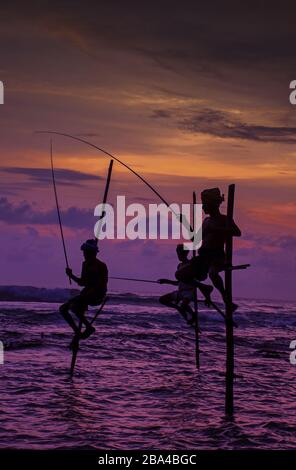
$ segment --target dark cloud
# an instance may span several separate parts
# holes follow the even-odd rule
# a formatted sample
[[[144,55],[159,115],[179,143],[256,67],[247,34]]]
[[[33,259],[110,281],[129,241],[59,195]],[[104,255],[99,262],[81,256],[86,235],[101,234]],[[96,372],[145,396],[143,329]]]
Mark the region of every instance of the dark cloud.
[[[154,110],[150,117],[154,119],[165,118],[169,118],[171,117],[171,113],[169,111],[161,109],[157,109],[159,110]]]
[[[104,179],[100,176],[66,169],[61,169],[57,168],[55,171],[55,176],[59,183],[65,184],[78,185],[76,184],[88,181],[96,181]],[[1,172],[20,175],[28,176],[31,180],[41,182],[48,182],[52,180],[51,169],[41,168],[15,167],[1,167],[0,170]]]
[[[239,119],[236,114],[213,109],[203,109],[203,110],[188,118],[183,119],[179,124],[181,129],[192,133],[203,133],[212,135],[218,137],[225,138],[242,139],[263,142],[275,142],[291,144],[296,144],[296,127],[264,126],[265,125],[248,124]]]
[[[25,201],[18,204],[14,204],[4,197],[0,197],[0,220],[8,224],[13,225],[23,224],[28,225],[51,225],[57,223],[57,214],[55,209],[47,211],[37,211],[32,205]],[[73,228],[83,228],[92,227],[94,224],[95,218],[94,220],[93,210],[80,209],[76,207],[71,207],[61,213],[63,225]]]
[[[166,1],[162,0],[156,4],[130,1],[121,4],[109,2],[91,3],[91,7],[82,15],[78,3],[76,11],[72,9],[68,24],[77,29],[84,38],[89,40],[90,45],[95,40],[105,40],[110,47],[125,48],[143,53],[152,56],[160,61],[165,58],[172,61],[191,62],[197,62],[206,57],[227,62],[268,60],[294,58],[295,53],[293,45],[296,33],[290,7],[279,12],[279,8],[268,4],[268,10],[262,5],[255,5],[251,8],[234,2],[229,2],[227,8],[220,1],[212,1],[208,4],[194,1],[186,1],[186,8],[177,2]],[[68,2],[59,2],[60,11],[69,17]],[[252,33],[250,34],[250,21],[252,21]]]
[[[164,67],[169,69],[169,64],[191,64],[202,70],[202,64],[208,60],[232,63],[256,63],[263,61],[294,59],[295,30],[293,4],[281,9],[276,5],[259,3],[250,6],[231,1],[226,5],[218,1],[205,2],[187,1],[185,6],[179,2],[163,0],[157,2],[139,2],[128,0],[124,2],[100,1],[71,1],[63,0],[47,2],[36,2],[31,0],[26,2],[12,1],[3,6],[2,16],[5,23],[16,22],[32,23],[35,30],[41,27],[44,33],[66,38],[86,53],[95,57],[99,45],[107,48],[133,51],[151,58]]]

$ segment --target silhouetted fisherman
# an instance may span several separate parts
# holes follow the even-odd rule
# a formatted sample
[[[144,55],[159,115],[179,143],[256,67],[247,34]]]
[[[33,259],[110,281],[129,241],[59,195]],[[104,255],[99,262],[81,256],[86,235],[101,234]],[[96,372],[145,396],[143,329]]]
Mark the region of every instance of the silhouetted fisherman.
[[[66,268],[66,274],[75,282],[80,286],[84,286],[79,295],[71,299],[60,307],[60,312],[64,318],[71,327],[77,336],[80,330],[69,312],[72,311],[85,326],[85,330],[80,336],[81,339],[86,339],[96,330],[90,323],[85,316],[88,306],[95,306],[100,304],[103,300],[107,292],[108,274],[108,270],[106,264],[96,258],[99,251],[97,245],[97,241],[91,239],[82,244],[81,249],[83,253],[85,260],[82,265],[81,277],[75,276],[70,268]],[[73,342],[69,345],[73,347]]]
[[[198,251],[198,255],[190,261],[190,264],[175,277],[184,282],[190,282],[194,279],[201,281],[205,280],[208,274],[213,284],[221,294],[224,302],[226,303],[226,295],[223,280],[219,273],[225,269],[225,253],[224,249],[227,236],[230,234],[237,237],[241,236],[241,232],[237,225],[233,221],[230,227],[227,226],[227,217],[220,212],[220,204],[224,201],[224,197],[220,192],[219,188],[212,188],[202,191],[201,198],[203,210],[209,216],[204,219],[202,227],[202,244]],[[233,304],[233,311],[237,308],[237,304]]]
[[[194,321],[194,312],[189,304],[194,301],[194,293],[196,286],[200,289],[205,297],[207,303],[210,301],[210,295],[213,289],[213,286],[208,286],[199,282],[185,282],[181,280],[174,281],[167,279],[160,279],[157,281],[161,284],[170,284],[178,287],[179,289],[164,295],[159,298],[160,303],[169,307],[174,308],[179,311],[184,318],[191,325]],[[179,244],[176,249],[177,255],[180,262],[178,265],[175,278],[182,277],[182,270],[186,272],[190,265],[191,262],[188,258],[188,250],[186,250],[182,244]]]

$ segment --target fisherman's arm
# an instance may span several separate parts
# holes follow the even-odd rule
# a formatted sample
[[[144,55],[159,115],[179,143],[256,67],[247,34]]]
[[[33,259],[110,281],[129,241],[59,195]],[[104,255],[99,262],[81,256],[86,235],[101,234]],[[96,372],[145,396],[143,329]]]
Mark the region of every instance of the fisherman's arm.
[[[239,237],[241,236],[241,232],[239,228],[235,223],[232,219],[232,221],[231,226],[223,225],[219,225],[211,227],[211,231],[214,232],[221,234],[229,235],[229,234],[233,236],[234,237]]]
[[[73,273],[71,268],[66,268],[66,273],[69,278],[75,282],[80,286],[85,286],[85,283],[83,279],[83,275],[80,277],[75,276]]]

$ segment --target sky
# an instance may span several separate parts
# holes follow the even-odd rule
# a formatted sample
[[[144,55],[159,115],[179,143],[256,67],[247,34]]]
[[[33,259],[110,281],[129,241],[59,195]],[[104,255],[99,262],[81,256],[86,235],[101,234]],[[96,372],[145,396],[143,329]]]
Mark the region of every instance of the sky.
[[[219,186],[226,196],[229,183],[236,183],[235,219],[242,231],[242,238],[235,240],[234,263],[251,263],[251,269],[234,274],[234,294],[242,297],[296,300],[295,288],[296,206],[295,198],[296,154],[296,107],[289,102],[289,83],[295,79],[295,31],[293,2],[280,9],[270,3],[258,2],[253,6],[231,2],[173,2],[57,1],[21,2],[13,1],[1,6],[0,29],[0,79],[4,84],[5,102],[0,107],[1,174],[0,215],[2,257],[1,284],[31,285],[49,287],[67,286],[49,168],[49,137],[34,131],[53,130],[69,133],[88,140],[114,154],[141,174],[170,202],[189,203],[194,189],[198,195],[205,188]],[[76,273],[80,270],[82,241],[92,236],[94,222],[93,209],[102,199],[109,160],[106,156],[86,146],[62,137],[54,137],[53,142],[58,190],[70,263]],[[154,279],[173,276],[177,262],[174,241],[110,240],[101,243],[101,258],[108,264],[110,275]],[[115,163],[108,201],[114,203],[117,195],[125,195],[130,202],[157,203],[157,198],[139,179]],[[152,286],[111,281],[112,290],[146,292]]]

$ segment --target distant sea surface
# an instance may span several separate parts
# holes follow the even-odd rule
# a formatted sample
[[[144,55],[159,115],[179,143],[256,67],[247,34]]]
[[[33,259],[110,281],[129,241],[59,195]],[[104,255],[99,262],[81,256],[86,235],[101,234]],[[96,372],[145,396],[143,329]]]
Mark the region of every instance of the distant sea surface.
[[[1,340],[4,344],[4,365],[0,365],[1,420],[0,433],[0,448],[51,449],[137,449],[141,450],[172,449],[296,449],[296,366],[289,364],[290,342],[296,338],[296,303],[241,300],[235,318],[239,326],[235,330],[235,415],[233,420],[226,419],[224,413],[225,385],[225,330],[223,320],[216,312],[200,306],[200,326],[201,366],[198,372],[195,367],[194,330],[186,324],[179,314],[159,305],[155,296],[113,295],[95,324],[97,332],[80,346],[74,378],[69,377],[71,354],[67,347],[72,335],[58,313],[59,301],[67,297],[67,291],[44,291],[26,296],[21,288],[14,288],[14,294],[0,290]]]

